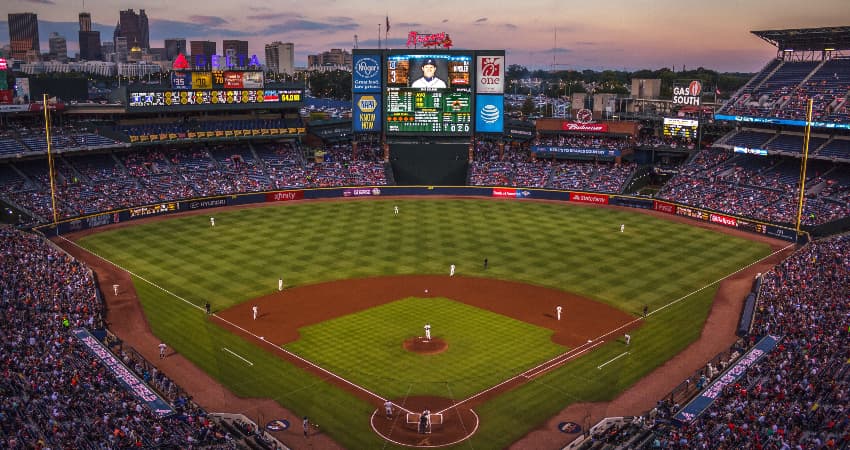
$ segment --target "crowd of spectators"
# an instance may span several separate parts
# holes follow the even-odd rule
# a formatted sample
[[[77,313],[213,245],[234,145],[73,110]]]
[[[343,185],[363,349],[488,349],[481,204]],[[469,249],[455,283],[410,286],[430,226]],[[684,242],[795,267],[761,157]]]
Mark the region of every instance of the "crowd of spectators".
[[[749,369],[737,382],[727,385],[711,406],[693,421],[682,426],[671,425],[665,420],[650,421],[654,435],[644,448],[689,449],[834,449],[850,447],[850,357],[850,303],[847,296],[850,291],[850,234],[810,243],[763,276],[759,300],[751,334],[751,343],[761,336],[771,335],[780,337],[779,345],[760,362]],[[671,417],[676,411],[665,410],[661,417]]]
[[[250,147],[238,145],[199,146],[188,148],[169,148],[165,146],[140,150],[103,153],[99,159],[88,155],[63,155],[56,158],[56,207],[60,219],[98,212],[174,200],[247,192],[259,192],[277,189],[388,184],[380,147],[367,144],[360,147],[355,157],[350,144],[340,144],[326,148],[324,161],[308,160],[296,143],[259,144],[256,152]],[[10,168],[19,164],[11,161],[2,172],[11,176],[0,178],[0,195],[14,205],[39,216],[39,221],[53,220],[53,208],[46,162],[39,164],[26,162],[25,179]]]
[[[479,141],[474,150],[474,159],[470,167],[468,184],[475,186],[499,186],[543,188],[617,193],[622,192],[625,183],[638,167],[633,163],[618,163],[599,161],[542,159],[534,158],[529,149],[521,145],[512,146],[506,143],[501,151],[498,144],[490,141]]]
[[[797,167],[793,167],[794,160],[761,157],[749,155],[734,155],[730,152],[716,149],[706,149],[681,168],[676,176],[663,186],[656,197],[730,214],[774,223],[795,224],[798,207],[798,194]],[[803,225],[817,225],[850,215],[850,189],[842,175],[847,169],[845,165],[821,162],[813,162],[807,173],[807,187],[802,218]]]
[[[100,329],[104,324],[104,306],[97,294],[93,277],[87,268],[39,236],[21,232],[6,226],[0,226],[0,293],[0,335],[0,447],[11,449],[50,448],[101,449],[105,448],[156,447],[190,448],[201,446],[208,448],[236,448],[201,409],[184,397],[175,395],[177,391],[163,374],[148,374],[147,379],[164,390],[178,414],[158,419],[149,408],[128,391],[70,331],[74,328]],[[125,356],[123,359],[134,367],[139,365]]]

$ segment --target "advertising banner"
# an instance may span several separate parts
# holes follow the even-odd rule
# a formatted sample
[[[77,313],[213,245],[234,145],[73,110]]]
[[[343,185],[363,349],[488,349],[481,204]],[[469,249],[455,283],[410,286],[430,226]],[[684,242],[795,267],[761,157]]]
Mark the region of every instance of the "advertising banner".
[[[585,203],[600,204],[609,204],[609,196],[605,194],[585,193],[574,192],[570,192],[570,196],[569,200],[575,202]]]
[[[373,92],[377,93],[381,91],[381,57],[377,54],[355,54],[353,57],[353,70],[352,85],[354,93]]]
[[[608,123],[584,123],[568,121],[563,121],[560,128],[564,131],[579,132],[604,133],[608,132]]]
[[[684,423],[690,423],[709,407],[722,392],[725,387],[736,382],[745,374],[748,369],[769,354],[778,344],[780,337],[768,335],[760,340],[756,345],[731,366],[705,389],[674,416],[674,420]]]
[[[531,191],[523,189],[507,188],[493,188],[491,196],[499,198],[527,198],[531,197]]]
[[[544,146],[532,146],[531,151],[539,155],[588,155],[610,157],[620,156],[620,150],[597,148],[574,148],[566,147]]]
[[[264,88],[264,74],[261,72],[242,72],[242,79],[243,87],[249,89]]]
[[[139,218],[176,212],[180,210],[180,202],[168,202],[166,203],[130,208],[128,209],[131,219]]]
[[[737,227],[737,222],[735,218],[715,213],[711,213],[709,217],[710,222],[719,224],[724,225],[730,227]]]
[[[265,202],[276,202],[289,201],[300,200],[304,198],[304,191],[298,190],[292,190],[288,191],[281,191],[266,193],[265,196]]]
[[[358,188],[344,189],[342,192],[343,197],[353,197],[376,196],[381,196],[381,189],[376,187],[374,188]]]
[[[193,210],[227,206],[227,202],[226,198],[217,198],[215,199],[198,200],[190,201],[186,201],[182,203],[184,207],[189,210]]]
[[[477,80],[476,88],[478,93],[504,94],[505,60],[505,56],[476,56],[476,62],[477,72],[476,76]]]
[[[674,214],[676,210],[676,206],[672,204],[660,201],[655,200],[653,203],[653,209],[657,211],[663,212],[669,214]]]
[[[227,71],[223,73],[224,82],[223,87],[229,89],[239,89],[243,88],[243,72],[237,72]]]
[[[171,85],[172,89],[183,90],[191,89],[192,79],[191,73],[173,71],[171,74]]]
[[[504,130],[504,99],[502,95],[476,95],[476,116],[475,123],[477,132],[490,133],[502,133]]]
[[[672,102],[675,105],[688,105],[699,106],[703,87],[701,82],[697,80],[692,80],[688,84],[674,83]]]
[[[210,89],[213,87],[212,78],[212,73],[208,72],[191,72],[192,85],[192,89]]]
[[[785,125],[804,127],[806,126],[806,120],[796,120],[765,117],[735,116],[731,115],[715,114],[715,120],[732,121],[747,123],[759,123]],[[844,129],[850,129],[850,123],[842,123],[826,122],[812,121],[811,126],[815,128]]]
[[[709,213],[704,211],[688,207],[677,206],[676,211],[676,215],[684,216],[705,221],[709,221]]]
[[[166,400],[161,397],[126,366],[87,330],[79,328],[71,331],[74,335],[89,352],[99,359],[105,368],[110,371],[119,382],[140,401],[146,403],[155,416],[161,418],[176,414]]]
[[[382,127],[381,106],[381,94],[354,94],[353,101],[353,105],[352,124],[354,132],[368,132],[381,131]]]

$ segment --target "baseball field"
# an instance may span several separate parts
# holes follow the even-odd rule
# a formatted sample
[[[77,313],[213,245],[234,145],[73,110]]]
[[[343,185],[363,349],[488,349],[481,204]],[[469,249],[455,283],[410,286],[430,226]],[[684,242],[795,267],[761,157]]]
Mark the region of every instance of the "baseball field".
[[[214,211],[215,227],[210,227],[209,215],[190,215],[99,232],[80,239],[78,244],[133,274],[133,283],[153,334],[239,396],[271,399],[321,425],[321,430],[346,448],[395,448],[408,443],[404,420],[376,426],[373,415],[387,398],[415,413],[424,405],[434,411],[447,411],[445,428],[461,437],[441,440],[438,426],[428,444],[468,448],[504,448],[571,403],[609,400],[698,339],[720,280],[771,253],[765,244],[624,209],[591,207],[545,202],[413,198],[405,199],[300,202],[278,206]],[[433,352],[417,352],[404,343],[421,338],[426,322],[444,346]],[[564,305],[564,319],[556,320],[554,306]],[[211,304],[213,316],[203,313],[205,301]],[[457,266],[457,275],[449,277],[449,265]],[[260,310],[256,321],[251,315],[252,305]],[[622,337],[627,331],[632,337],[628,347]],[[284,291],[278,291],[278,279],[284,279]]]

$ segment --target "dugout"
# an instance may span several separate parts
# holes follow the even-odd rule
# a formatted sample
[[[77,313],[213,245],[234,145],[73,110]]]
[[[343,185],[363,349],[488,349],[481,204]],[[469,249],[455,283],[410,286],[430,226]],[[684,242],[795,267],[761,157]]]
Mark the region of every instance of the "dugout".
[[[392,143],[390,147],[390,161],[394,177],[397,185],[429,185],[460,186],[465,185],[468,169],[469,143]]]

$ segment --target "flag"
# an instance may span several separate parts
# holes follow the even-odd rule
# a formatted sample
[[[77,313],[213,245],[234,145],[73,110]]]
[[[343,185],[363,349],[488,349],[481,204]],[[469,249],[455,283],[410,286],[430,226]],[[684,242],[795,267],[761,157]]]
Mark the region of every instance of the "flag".
[[[390,23],[387,14],[386,19],[386,25],[385,32],[387,32],[388,33],[390,29]]]

